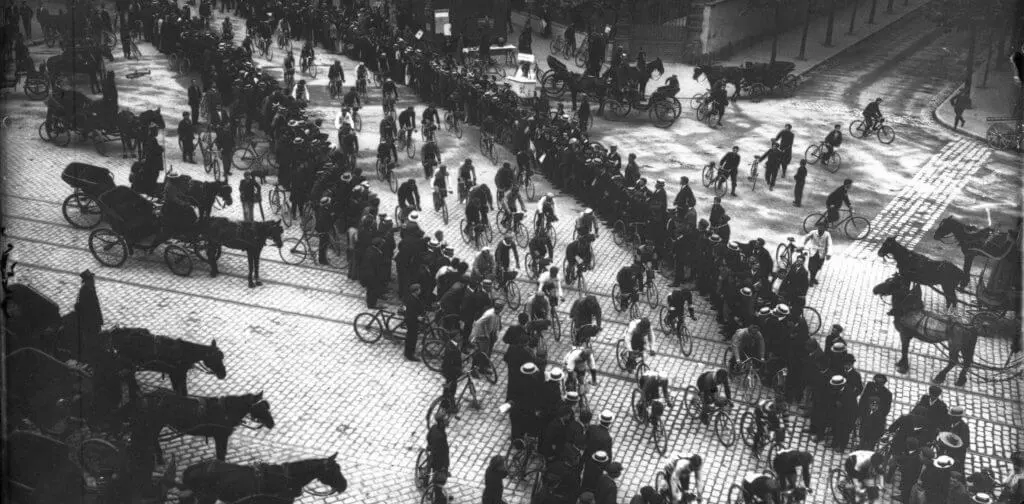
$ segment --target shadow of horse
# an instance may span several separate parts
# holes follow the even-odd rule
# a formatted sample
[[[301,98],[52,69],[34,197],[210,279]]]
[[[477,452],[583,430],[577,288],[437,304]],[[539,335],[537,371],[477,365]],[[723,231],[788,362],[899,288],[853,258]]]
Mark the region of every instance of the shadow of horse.
[[[891,296],[893,321],[901,340],[901,359],[896,363],[898,373],[905,374],[909,369],[908,352],[910,341],[914,339],[934,344],[948,343],[948,363],[933,379],[934,384],[944,382],[950,370],[960,362],[962,366],[955,384],[962,387],[967,381],[967,374],[973,362],[978,336],[978,330],[923,308],[920,285],[912,285],[912,281],[901,273],[897,273],[873,288],[873,294],[879,296]]]
[[[255,496],[267,496],[275,498],[274,502],[279,503],[293,502],[302,495],[306,485],[316,480],[332,488],[332,493],[343,493],[347,488],[347,481],[340,470],[335,454],[323,459],[310,459],[280,464],[237,465],[214,460],[201,462],[185,469],[179,487],[192,493],[181,498],[182,504],[213,504],[217,501],[236,502]]]
[[[894,237],[888,237],[883,242],[878,251],[878,256],[884,258],[890,255],[896,260],[897,269],[908,281],[929,286],[939,285],[945,298],[947,310],[957,305],[957,286],[966,284],[968,280],[967,274],[952,263],[947,261],[938,261],[912,251],[897,242]]]
[[[221,461],[225,460],[229,438],[239,426],[255,430],[264,427],[272,429],[275,423],[270,411],[270,403],[263,398],[263,393],[216,397],[180,396],[167,389],[158,389],[144,395],[141,400],[134,404],[130,413],[131,421],[136,422],[133,432],[145,433],[148,442],[152,443],[158,464],[164,461],[160,441],[187,435],[214,438],[216,458]],[[163,427],[169,427],[174,432],[168,436],[159,436]],[[246,417],[255,422],[255,426],[246,423]]]

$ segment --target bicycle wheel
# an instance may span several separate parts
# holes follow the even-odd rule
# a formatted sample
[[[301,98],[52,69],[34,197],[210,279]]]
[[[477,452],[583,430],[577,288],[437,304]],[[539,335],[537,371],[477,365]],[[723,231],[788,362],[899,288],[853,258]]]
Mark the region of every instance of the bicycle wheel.
[[[706,165],[702,171],[702,183],[705,188],[710,188],[712,183],[716,177],[715,169],[711,165]]]
[[[729,186],[728,181],[723,178],[716,181],[714,189],[716,196],[720,197],[724,197],[729,191]]]
[[[549,52],[554,55],[560,55],[564,49],[564,43],[563,39],[559,37],[555,37],[550,41],[549,46]]]
[[[384,332],[383,326],[379,318],[374,313],[362,312],[356,316],[353,322],[353,328],[358,338],[362,341],[368,343],[375,343],[380,340]]]
[[[842,158],[839,152],[834,150],[833,152],[827,159],[823,164],[826,170],[832,173],[836,173],[841,166]]]
[[[385,168],[386,172],[385,175],[387,180],[388,186],[392,193],[396,193],[398,184],[397,178],[395,174],[393,169],[389,169]]]
[[[615,351],[616,362],[620,370],[624,371],[627,369],[629,350],[626,345],[626,342],[622,339],[616,340]]]
[[[894,129],[886,125],[880,127],[877,132],[877,136],[880,142],[884,144],[890,144],[894,141],[895,137],[895,133]]]
[[[258,157],[252,146],[246,144],[245,146],[236,148],[232,155],[232,166],[238,170],[244,171],[248,170],[252,167],[253,163]]]
[[[415,484],[418,489],[422,490],[426,488],[430,481],[430,477],[431,471],[429,454],[426,448],[421,448],[418,453],[415,469]]]
[[[822,213],[812,213],[805,218],[803,222],[802,227],[804,233],[808,233],[812,230],[816,228],[818,222],[823,220],[826,216]]]
[[[707,96],[707,93],[698,93],[700,94],[693,95],[690,100],[689,104],[692,110],[696,110],[700,108]]]
[[[290,238],[283,241],[283,245],[279,250],[279,254],[283,262],[290,264],[300,264],[306,259],[308,252],[305,241],[293,238]],[[284,212],[283,215],[289,212]]]
[[[433,371],[440,371],[442,358],[444,349],[444,342],[439,335],[436,328],[431,327],[426,330],[421,338],[421,351],[420,356],[427,368]]]
[[[414,159],[416,154],[416,146],[414,141],[410,137],[410,139],[406,146],[406,152],[409,159]]]
[[[105,266],[112,267],[119,267],[124,264],[128,256],[128,246],[125,240],[118,234],[110,229],[100,228],[91,232],[88,242],[90,251],[96,260]]]
[[[612,232],[613,238],[613,242],[617,245],[621,246],[625,243],[626,237],[626,228],[625,224],[622,220],[618,220],[614,223]]]
[[[427,411],[426,420],[428,430],[432,427],[435,422],[435,414],[439,412],[443,414],[449,422],[445,422],[450,425],[450,421],[452,416],[452,406],[446,398],[442,395],[434,399],[431,403]]]
[[[870,221],[864,217],[858,216],[853,216],[847,220],[844,226],[844,232],[849,239],[857,239],[862,237],[866,237],[870,233],[871,227]]]
[[[668,435],[664,425],[665,422],[663,418],[656,418],[652,427],[652,433],[656,451],[663,456],[666,453],[668,445]]]
[[[520,289],[517,283],[513,280],[510,280],[505,286],[502,291],[507,306],[513,310],[518,311],[522,303]]]
[[[694,420],[699,419],[703,406],[702,402],[697,389],[693,385],[687,386],[684,392],[684,406],[685,404],[687,414]]]
[[[720,410],[716,415],[714,426],[715,434],[721,444],[726,447],[730,447],[734,444],[736,436],[732,419],[730,414],[726,411]]]
[[[682,354],[688,357],[693,353],[693,338],[686,324],[681,322],[677,322],[679,325],[679,330],[677,336]]]
[[[756,432],[757,427],[752,411],[746,411],[742,416],[739,425],[741,437],[744,444],[749,448],[753,448],[757,431]]]
[[[613,286],[612,293],[612,299],[613,307],[615,311],[620,313],[624,310],[620,298],[619,287],[617,284]]]
[[[846,478],[845,473],[842,469],[834,468],[829,472],[828,479],[828,487],[836,503],[847,503],[845,488],[846,487],[845,482]]]
[[[810,144],[805,151],[804,158],[807,162],[809,164],[813,165],[817,163],[819,159],[820,145],[818,144]]]
[[[630,405],[630,410],[632,418],[636,421],[642,424],[646,419],[644,404],[644,395],[642,390],[638,388],[634,388],[632,392],[632,397]]]
[[[193,269],[193,264],[190,254],[184,248],[172,244],[165,247],[164,256],[165,262],[169,269],[176,275],[184,277],[189,277]]]
[[[646,286],[644,290],[645,298],[649,306],[653,309],[659,306],[659,294],[656,282],[652,279]]]
[[[465,219],[461,219],[459,223],[460,234],[464,242],[464,243],[468,245],[472,243],[472,237],[469,232],[467,227],[467,223]]]
[[[862,120],[856,120],[851,122],[848,128],[851,135],[856,138],[862,138],[865,136],[864,123]]]
[[[802,315],[807,323],[809,335],[813,336],[819,333],[821,326],[821,317],[819,312],[814,307],[805,306],[803,309]]]

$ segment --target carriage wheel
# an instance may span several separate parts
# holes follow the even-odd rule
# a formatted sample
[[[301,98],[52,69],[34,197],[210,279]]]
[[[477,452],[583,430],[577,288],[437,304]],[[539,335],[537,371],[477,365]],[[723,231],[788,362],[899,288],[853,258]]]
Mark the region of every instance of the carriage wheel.
[[[111,230],[106,228],[94,230],[89,237],[89,245],[90,251],[96,260],[102,264],[109,267],[119,267],[123,265],[127,259],[128,255],[128,245],[122,236]]]
[[[47,122],[44,120],[39,126],[37,131],[40,138],[45,141],[50,142],[53,140],[52,129],[47,127]]]
[[[169,245],[165,248],[164,259],[169,269],[175,274],[179,276],[186,277],[190,276],[193,269],[192,260],[188,252],[183,248],[177,245]]]
[[[71,136],[71,131],[68,125],[59,119],[54,122],[50,132],[53,141],[57,146],[65,147],[70,144]]]
[[[108,475],[115,472],[119,472],[122,467],[122,459],[121,454],[116,446],[105,440],[97,438],[93,438],[84,441],[81,445],[81,450],[80,454],[83,468],[92,476],[97,478]]]
[[[660,100],[651,107],[649,114],[656,127],[663,128],[668,128],[674,123],[675,117],[675,111],[673,105],[669,102],[664,100]]]
[[[80,229],[92,229],[102,221],[102,212],[97,202],[92,197],[76,191],[65,199],[62,205],[62,212],[67,222],[74,227]]]
[[[621,119],[629,115],[632,110],[632,105],[628,102],[611,101],[608,104],[611,108],[612,115],[617,118]]]
[[[781,84],[782,89],[785,96],[790,97],[794,95],[796,91],[800,84],[800,78],[789,73],[783,80]]]
[[[209,260],[207,253],[207,241],[203,239],[198,239],[192,242],[192,250],[195,255],[201,260],[205,262]],[[219,248],[215,253],[214,259],[217,260],[220,258],[222,252]]]
[[[768,93],[768,88],[764,84],[760,83],[755,83],[750,86],[749,92],[752,101],[756,103],[760,102]]]
[[[39,100],[48,96],[49,88],[49,84],[45,79],[39,78],[26,78],[26,81],[24,85],[24,92],[27,97],[32,100]]]

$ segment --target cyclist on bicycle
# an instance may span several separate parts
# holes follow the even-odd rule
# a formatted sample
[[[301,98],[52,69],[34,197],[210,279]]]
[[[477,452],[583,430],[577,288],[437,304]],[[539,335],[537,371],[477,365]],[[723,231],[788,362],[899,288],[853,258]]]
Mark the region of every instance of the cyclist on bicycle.
[[[532,176],[533,153],[527,149],[521,149],[516,153],[516,157],[518,172],[517,178],[518,178],[520,184],[525,184],[526,180]]]
[[[295,67],[294,51],[290,50],[286,56],[283,63],[284,67],[285,82],[293,81],[293,78],[295,70],[294,65]]]
[[[761,472],[748,472],[744,477],[741,483],[744,504],[782,503],[781,496],[781,487],[779,482],[775,476]]]
[[[355,71],[357,80],[357,87],[362,87],[364,91],[366,86],[368,75],[368,71],[366,66],[364,62],[359,62],[356,67]]]
[[[535,230],[535,234],[547,234],[547,225],[558,221],[555,211],[554,204],[554,194],[549,192],[538,201],[534,218]]]
[[[494,254],[497,268],[496,271],[496,282],[500,286],[506,282],[514,280],[517,274],[520,264],[518,251],[514,241],[514,235],[511,233],[506,233],[504,237],[495,247]],[[515,268],[511,268],[513,256],[515,260]]]
[[[398,101],[398,96],[397,87],[394,81],[390,78],[386,78],[382,84],[382,102],[388,102],[390,97],[393,109],[393,103]]]
[[[476,185],[477,179],[474,166],[471,159],[466,158],[464,162],[460,167],[458,173],[458,182],[460,190],[460,202],[464,200],[468,195],[470,188]]]
[[[567,266],[565,274],[567,280],[570,284],[574,282],[578,271],[580,272],[590,270],[593,263],[593,254],[591,244],[593,240],[592,235],[581,235],[575,240],[566,245],[565,255]]]
[[[759,454],[763,446],[765,435],[770,431],[775,433],[775,442],[781,444],[785,443],[785,426],[784,419],[780,414],[779,407],[775,401],[767,399],[762,399],[757,402],[754,411],[754,417],[756,425],[756,431],[752,448],[755,456]]]
[[[692,320],[696,320],[693,305],[693,297],[691,291],[680,288],[676,288],[669,295],[666,300],[666,304],[668,308],[668,312],[665,319],[666,324],[674,327],[675,324],[684,311],[688,310],[689,315]]]
[[[397,137],[397,127],[394,120],[391,116],[385,116],[381,121],[379,127],[381,142],[394,142]]]
[[[432,186],[433,190],[435,211],[439,211],[448,193],[448,175],[446,165],[440,165],[438,169],[434,174],[432,182]]]
[[[848,477],[854,481],[855,489],[858,494],[866,494],[868,504],[877,501],[880,493],[879,488],[884,485],[884,474],[885,456],[870,450],[857,450],[848,455],[844,462],[844,469]]]
[[[424,117],[421,124],[422,132],[424,138],[426,142],[430,143],[434,143],[436,139],[436,132],[438,129],[437,123],[434,120]],[[436,116],[436,110],[435,113]]]
[[[296,84],[292,92],[292,97],[298,102],[304,105],[309,103],[310,97],[306,82],[303,78],[296,83]]]
[[[733,355],[730,359],[729,366],[734,369],[741,363],[749,358],[751,358],[763,361],[765,357],[765,342],[758,325],[753,324],[745,328],[739,329],[733,334],[732,343]]]
[[[655,337],[651,327],[651,323],[648,317],[643,317],[631,321],[626,329],[630,337],[630,347],[631,351],[626,364],[627,370],[632,371],[636,365],[636,359],[646,351],[651,355],[655,355]]]
[[[573,347],[566,355],[564,361],[568,376],[567,377],[566,383],[573,382],[579,385],[583,383],[588,370],[591,376],[591,386],[597,386],[597,371],[592,350],[584,347]]]
[[[397,150],[392,140],[382,138],[377,151],[377,159],[384,165],[392,164],[397,158]]]
[[[833,130],[825,137],[824,142],[827,150],[821,157],[823,163],[827,163],[834,152],[835,148],[838,148],[841,144],[843,139],[842,130],[842,124],[835,124]]]
[[[648,370],[643,373],[639,380],[638,388],[643,391],[644,397],[644,408],[647,409],[655,399],[663,399],[665,403],[668,407],[672,407],[673,403],[669,391],[669,381],[667,375],[658,372],[654,370]],[[651,418],[660,416],[662,412],[651,410]]]
[[[575,224],[575,228],[579,236],[581,237],[593,234],[595,238],[599,238],[599,226],[596,217],[591,208],[585,208],[577,219]]]
[[[589,294],[582,297],[577,298],[570,307],[569,315],[576,328],[576,333],[572,336],[576,345],[585,345],[588,341],[601,331],[602,317],[602,311],[599,303],[594,295]]]
[[[559,268],[556,266],[552,266],[538,277],[538,292],[542,293],[547,296],[553,309],[558,305],[559,300],[564,298],[561,279],[559,275]]]
[[[434,418],[434,425],[428,430],[427,437],[427,450],[429,454],[430,467],[433,474],[447,473],[450,463],[450,448],[446,429],[448,421],[448,416],[442,411],[436,411]]]
[[[728,379],[728,372],[724,369],[717,369],[704,372],[697,378],[696,385],[698,392],[701,397],[702,403],[701,421],[705,424],[708,424],[710,415],[710,404],[713,402],[722,402],[718,400],[723,398],[725,403],[731,402],[731,391]]]
[[[636,259],[632,265],[622,267],[616,275],[616,280],[619,287],[620,297],[617,301],[620,306],[620,310],[625,310],[629,305],[632,299],[637,296],[639,287],[641,284],[642,271],[642,266]]]
[[[429,121],[434,124],[435,128],[441,124],[441,119],[437,110],[433,104],[428,104],[427,108],[423,112],[421,120],[425,124]]]
[[[828,223],[839,221],[839,212],[841,207],[845,204],[852,214],[853,211],[852,204],[851,204],[848,193],[853,183],[852,179],[848,178],[844,180],[843,185],[831,192],[826,199],[826,218]]]
[[[415,130],[416,122],[416,113],[413,106],[409,105],[401,114],[400,112],[398,119],[400,128],[403,134],[403,141],[407,144],[411,143],[412,134]]]
[[[813,455],[809,452],[789,448],[778,451],[772,462],[772,467],[774,471],[780,479],[782,490],[792,489],[797,488],[797,468],[801,469],[804,484],[804,488],[809,488],[810,484],[811,476],[810,466],[813,461]]]
[[[498,200],[502,200],[505,192],[515,185],[516,181],[516,176],[515,171],[509,162],[504,162],[495,175],[494,181],[497,191],[497,196]]]
[[[691,453],[683,455],[678,453],[670,457],[668,463],[664,466],[662,471],[668,484],[668,489],[662,490],[670,497],[670,504],[685,504],[684,498],[690,491],[692,478],[694,493],[699,501],[702,493],[703,482],[701,477],[702,459],[700,455]]]
[[[414,179],[410,178],[399,186],[397,190],[398,203],[401,211],[400,215],[404,221],[411,211],[421,211],[420,200],[420,196],[417,185]]]
[[[302,67],[308,71],[308,68],[312,65],[315,58],[315,51],[311,40],[307,40],[304,44],[301,50],[300,55],[300,60]]]
[[[529,252],[535,269],[534,273],[539,274],[553,259],[553,244],[549,236],[543,235],[534,235],[528,243]]]
[[[357,90],[354,86],[342,97],[342,108],[350,108],[355,111],[361,108],[361,99]]]
[[[468,197],[471,200],[475,200],[478,202],[481,213],[481,220],[484,224],[489,225],[489,213],[494,210],[494,200],[490,188],[485,184],[479,184],[469,190]]]
[[[328,76],[332,91],[332,96],[335,95],[341,90],[344,83],[345,82],[344,71],[339,60],[336,59],[328,71]],[[333,91],[333,90],[336,85],[338,91]]]
[[[506,213],[501,224],[510,230],[515,222],[513,221],[514,217],[517,213],[525,215],[526,209],[524,200],[521,196],[517,186],[512,186],[506,194],[499,201],[500,206]]]
[[[862,112],[862,114],[864,121],[864,132],[865,136],[873,130],[877,123],[879,123],[883,118],[880,108],[880,104],[882,103],[882,98],[878,97],[867,105]]]
[[[646,282],[651,283],[654,279],[654,271],[657,265],[657,249],[652,238],[647,238],[644,244],[638,247],[635,252],[635,260],[642,265],[646,273]]]

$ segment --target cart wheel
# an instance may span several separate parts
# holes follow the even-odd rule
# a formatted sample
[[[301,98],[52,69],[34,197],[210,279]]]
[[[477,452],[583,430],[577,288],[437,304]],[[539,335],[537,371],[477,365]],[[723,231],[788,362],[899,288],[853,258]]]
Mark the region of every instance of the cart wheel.
[[[94,230],[89,237],[89,247],[93,257],[102,264],[109,267],[119,267],[124,264],[128,256],[128,246],[122,236],[111,230],[106,228]]]
[[[102,218],[101,210],[97,202],[92,198],[82,193],[76,192],[66,198],[63,203],[62,208],[62,213],[69,224],[78,229],[89,229],[93,228],[101,222]]]
[[[752,102],[757,103],[761,101],[768,93],[768,88],[764,84],[760,83],[754,83],[750,88],[750,96]]]
[[[71,136],[71,132],[67,124],[66,125],[63,121],[57,120],[51,129],[52,140],[57,145],[61,147],[66,147],[70,144]]]
[[[81,459],[83,467],[91,476],[96,477],[104,476],[114,472],[118,472],[122,467],[122,461],[121,454],[116,446],[106,440],[97,438],[93,438],[84,441],[81,445]]]
[[[192,243],[193,253],[201,260],[205,262],[209,260],[207,253],[207,244],[206,240],[202,239],[198,239]],[[214,261],[219,260],[222,253],[222,249],[217,249],[215,253]]]
[[[290,238],[283,241],[283,245],[279,250],[280,257],[285,263],[292,264],[300,264],[305,260],[308,254],[307,246],[305,241],[293,238]]]
[[[169,269],[175,274],[179,276],[186,277],[190,276],[193,269],[192,259],[188,252],[183,248],[177,245],[169,245],[165,248],[164,259]]]

